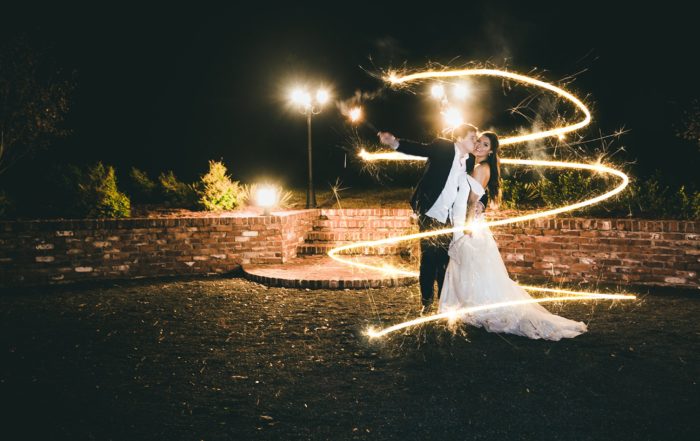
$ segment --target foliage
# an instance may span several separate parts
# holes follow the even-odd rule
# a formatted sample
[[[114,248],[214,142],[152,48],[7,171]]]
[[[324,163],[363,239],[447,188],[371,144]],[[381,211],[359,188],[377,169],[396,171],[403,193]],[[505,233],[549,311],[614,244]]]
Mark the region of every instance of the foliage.
[[[132,167],[129,172],[130,194],[134,201],[143,203],[147,203],[156,201],[158,197],[158,185],[155,181],[151,180],[145,172],[135,167]]]
[[[681,217],[685,219],[700,219],[700,191],[694,191],[690,192],[685,186],[681,186],[677,192],[677,196],[680,204],[679,205]]]
[[[49,146],[55,138],[66,136],[69,132],[63,125],[70,106],[70,97],[74,88],[73,79],[67,79],[53,64],[48,56],[48,51],[35,48],[28,42],[26,37],[18,37],[0,44],[0,175],[21,159]]]
[[[283,189],[281,186],[273,184],[259,184],[244,184],[240,186],[240,200],[242,206],[253,207],[257,205],[256,196],[258,189],[262,187],[272,187],[278,196],[276,207],[281,208],[287,208],[291,207],[293,201],[294,193],[291,191]]]
[[[581,170],[566,170],[564,171],[557,171],[551,179],[544,178],[538,182],[538,187],[540,195],[547,207],[553,208],[581,201],[592,197],[606,187],[605,181],[588,172]]]
[[[8,217],[12,211],[13,207],[12,202],[6,192],[0,189],[0,219]]]
[[[523,209],[532,207],[536,205],[539,199],[539,190],[536,183],[524,181],[515,177],[503,177],[501,180],[501,200],[500,207],[507,209]]]
[[[68,164],[53,164],[46,173],[46,176],[41,179],[41,185],[29,194],[21,210],[23,214],[35,217],[82,217],[83,213],[79,203],[79,186],[83,179],[83,172],[79,166]]]
[[[209,170],[206,174],[202,176],[197,191],[199,205],[208,211],[214,211],[231,210],[235,208],[239,205],[239,198],[240,189],[237,181],[232,181],[227,174],[227,169],[222,162],[209,160]]]
[[[680,119],[680,123],[676,128],[676,135],[682,139],[693,142],[700,148],[700,100],[694,99],[688,107],[684,110]]]
[[[662,184],[662,176],[657,173],[643,180],[631,178],[628,186],[619,194],[598,204],[577,210],[573,214],[583,214],[595,216],[616,217],[663,218],[700,219],[700,191],[683,186],[675,190]],[[549,173],[538,178],[524,174],[517,177],[507,176],[502,179],[503,198],[502,207],[508,209],[550,209],[571,204],[594,197],[610,190],[612,182],[604,177],[581,170],[569,170]]]
[[[100,161],[83,172],[78,185],[77,206],[82,215],[89,218],[117,218],[130,216],[131,207],[129,198],[125,194],[118,191],[115,171],[112,166],[104,166]]]
[[[160,189],[166,204],[171,207],[188,208],[194,208],[197,200],[197,194],[195,188],[192,184],[187,184],[178,180],[173,171],[160,173],[159,179]]]

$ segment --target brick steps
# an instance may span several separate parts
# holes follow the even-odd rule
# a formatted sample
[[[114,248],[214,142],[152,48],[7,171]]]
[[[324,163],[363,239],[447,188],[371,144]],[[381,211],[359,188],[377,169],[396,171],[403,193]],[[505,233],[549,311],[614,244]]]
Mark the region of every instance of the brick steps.
[[[358,242],[379,240],[394,236],[406,234],[416,229],[408,211],[394,213],[390,216],[382,217],[384,213],[373,213],[373,210],[355,210],[348,214],[327,212],[311,222],[310,228],[304,236],[304,242],[296,246],[297,257],[282,264],[243,265],[243,273],[251,280],[271,286],[318,289],[362,289],[398,286],[416,283],[416,278],[406,276],[392,277],[379,270],[360,269],[331,259],[326,254],[333,248]],[[416,252],[409,244],[390,244],[374,247],[363,247],[341,252],[342,255],[350,255],[364,263],[375,264],[380,267],[390,264],[412,270],[410,265],[412,254]]]
[[[375,255],[387,255],[410,254],[412,248],[408,245],[382,245],[374,247],[361,247],[342,251],[338,254],[352,254]],[[322,255],[326,255],[332,249],[339,246],[354,243],[353,241],[341,241],[332,243],[324,242],[307,243],[297,246],[297,256]]]
[[[305,243],[328,242],[349,241],[353,242],[358,241],[371,241],[383,239],[394,236],[406,234],[406,230],[384,231],[377,231],[367,230],[357,231],[356,229],[350,230],[339,230],[324,231],[312,231],[307,234],[305,239]]]
[[[304,256],[325,255],[332,249],[336,247],[363,241],[371,241],[384,239],[394,236],[403,235],[415,230],[414,221],[410,216],[410,211],[397,212],[395,216],[374,217],[373,210],[357,210],[350,215],[339,215],[329,212],[312,221],[312,228],[305,236],[304,243],[297,246],[297,256]],[[398,244],[373,247],[365,247],[344,251],[339,254],[366,255],[411,255],[411,244]]]
[[[390,230],[410,228],[413,224],[410,218],[408,219],[403,218],[389,219],[339,219],[318,219],[313,222],[313,230],[360,229],[364,228],[379,229],[386,229]]]

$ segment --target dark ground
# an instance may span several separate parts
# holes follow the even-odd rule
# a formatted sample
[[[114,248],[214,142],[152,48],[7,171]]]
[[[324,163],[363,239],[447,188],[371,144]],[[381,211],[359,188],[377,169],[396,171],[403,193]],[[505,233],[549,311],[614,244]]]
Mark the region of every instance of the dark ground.
[[[417,286],[367,291],[305,291],[266,287],[239,279],[213,279],[122,283],[88,287],[38,289],[22,293],[4,292],[0,297],[0,394],[3,404],[0,438],[7,440],[32,439],[108,440],[341,439],[434,439],[681,440],[700,439],[698,382],[699,378],[700,300],[695,292],[639,292],[639,301],[612,304],[608,301],[547,306],[551,310],[588,323],[590,332],[571,340],[548,342],[488,333],[471,327],[465,335],[452,336],[443,325],[430,325],[371,345],[361,333],[369,325],[396,323],[416,313]]]

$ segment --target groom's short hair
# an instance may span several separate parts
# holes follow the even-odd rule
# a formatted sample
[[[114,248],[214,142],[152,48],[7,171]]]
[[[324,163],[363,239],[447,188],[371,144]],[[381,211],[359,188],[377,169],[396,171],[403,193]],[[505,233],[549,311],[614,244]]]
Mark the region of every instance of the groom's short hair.
[[[452,139],[464,138],[469,132],[474,132],[478,133],[477,127],[467,123],[463,123],[456,127],[452,132]]]

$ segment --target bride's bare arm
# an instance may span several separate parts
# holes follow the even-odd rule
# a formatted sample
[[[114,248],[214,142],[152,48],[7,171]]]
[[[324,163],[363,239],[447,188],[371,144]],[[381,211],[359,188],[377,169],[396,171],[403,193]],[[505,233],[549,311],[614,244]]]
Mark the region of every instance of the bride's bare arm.
[[[468,198],[467,215],[466,222],[468,226],[476,215],[483,211],[483,206],[480,201],[480,196],[471,191]],[[482,184],[481,185],[485,188],[490,178],[490,170],[487,166],[477,165],[470,175]]]
[[[470,192],[468,199],[467,210],[466,221],[466,225],[469,225],[477,214],[477,207],[480,203],[480,197],[476,194],[474,192]]]

